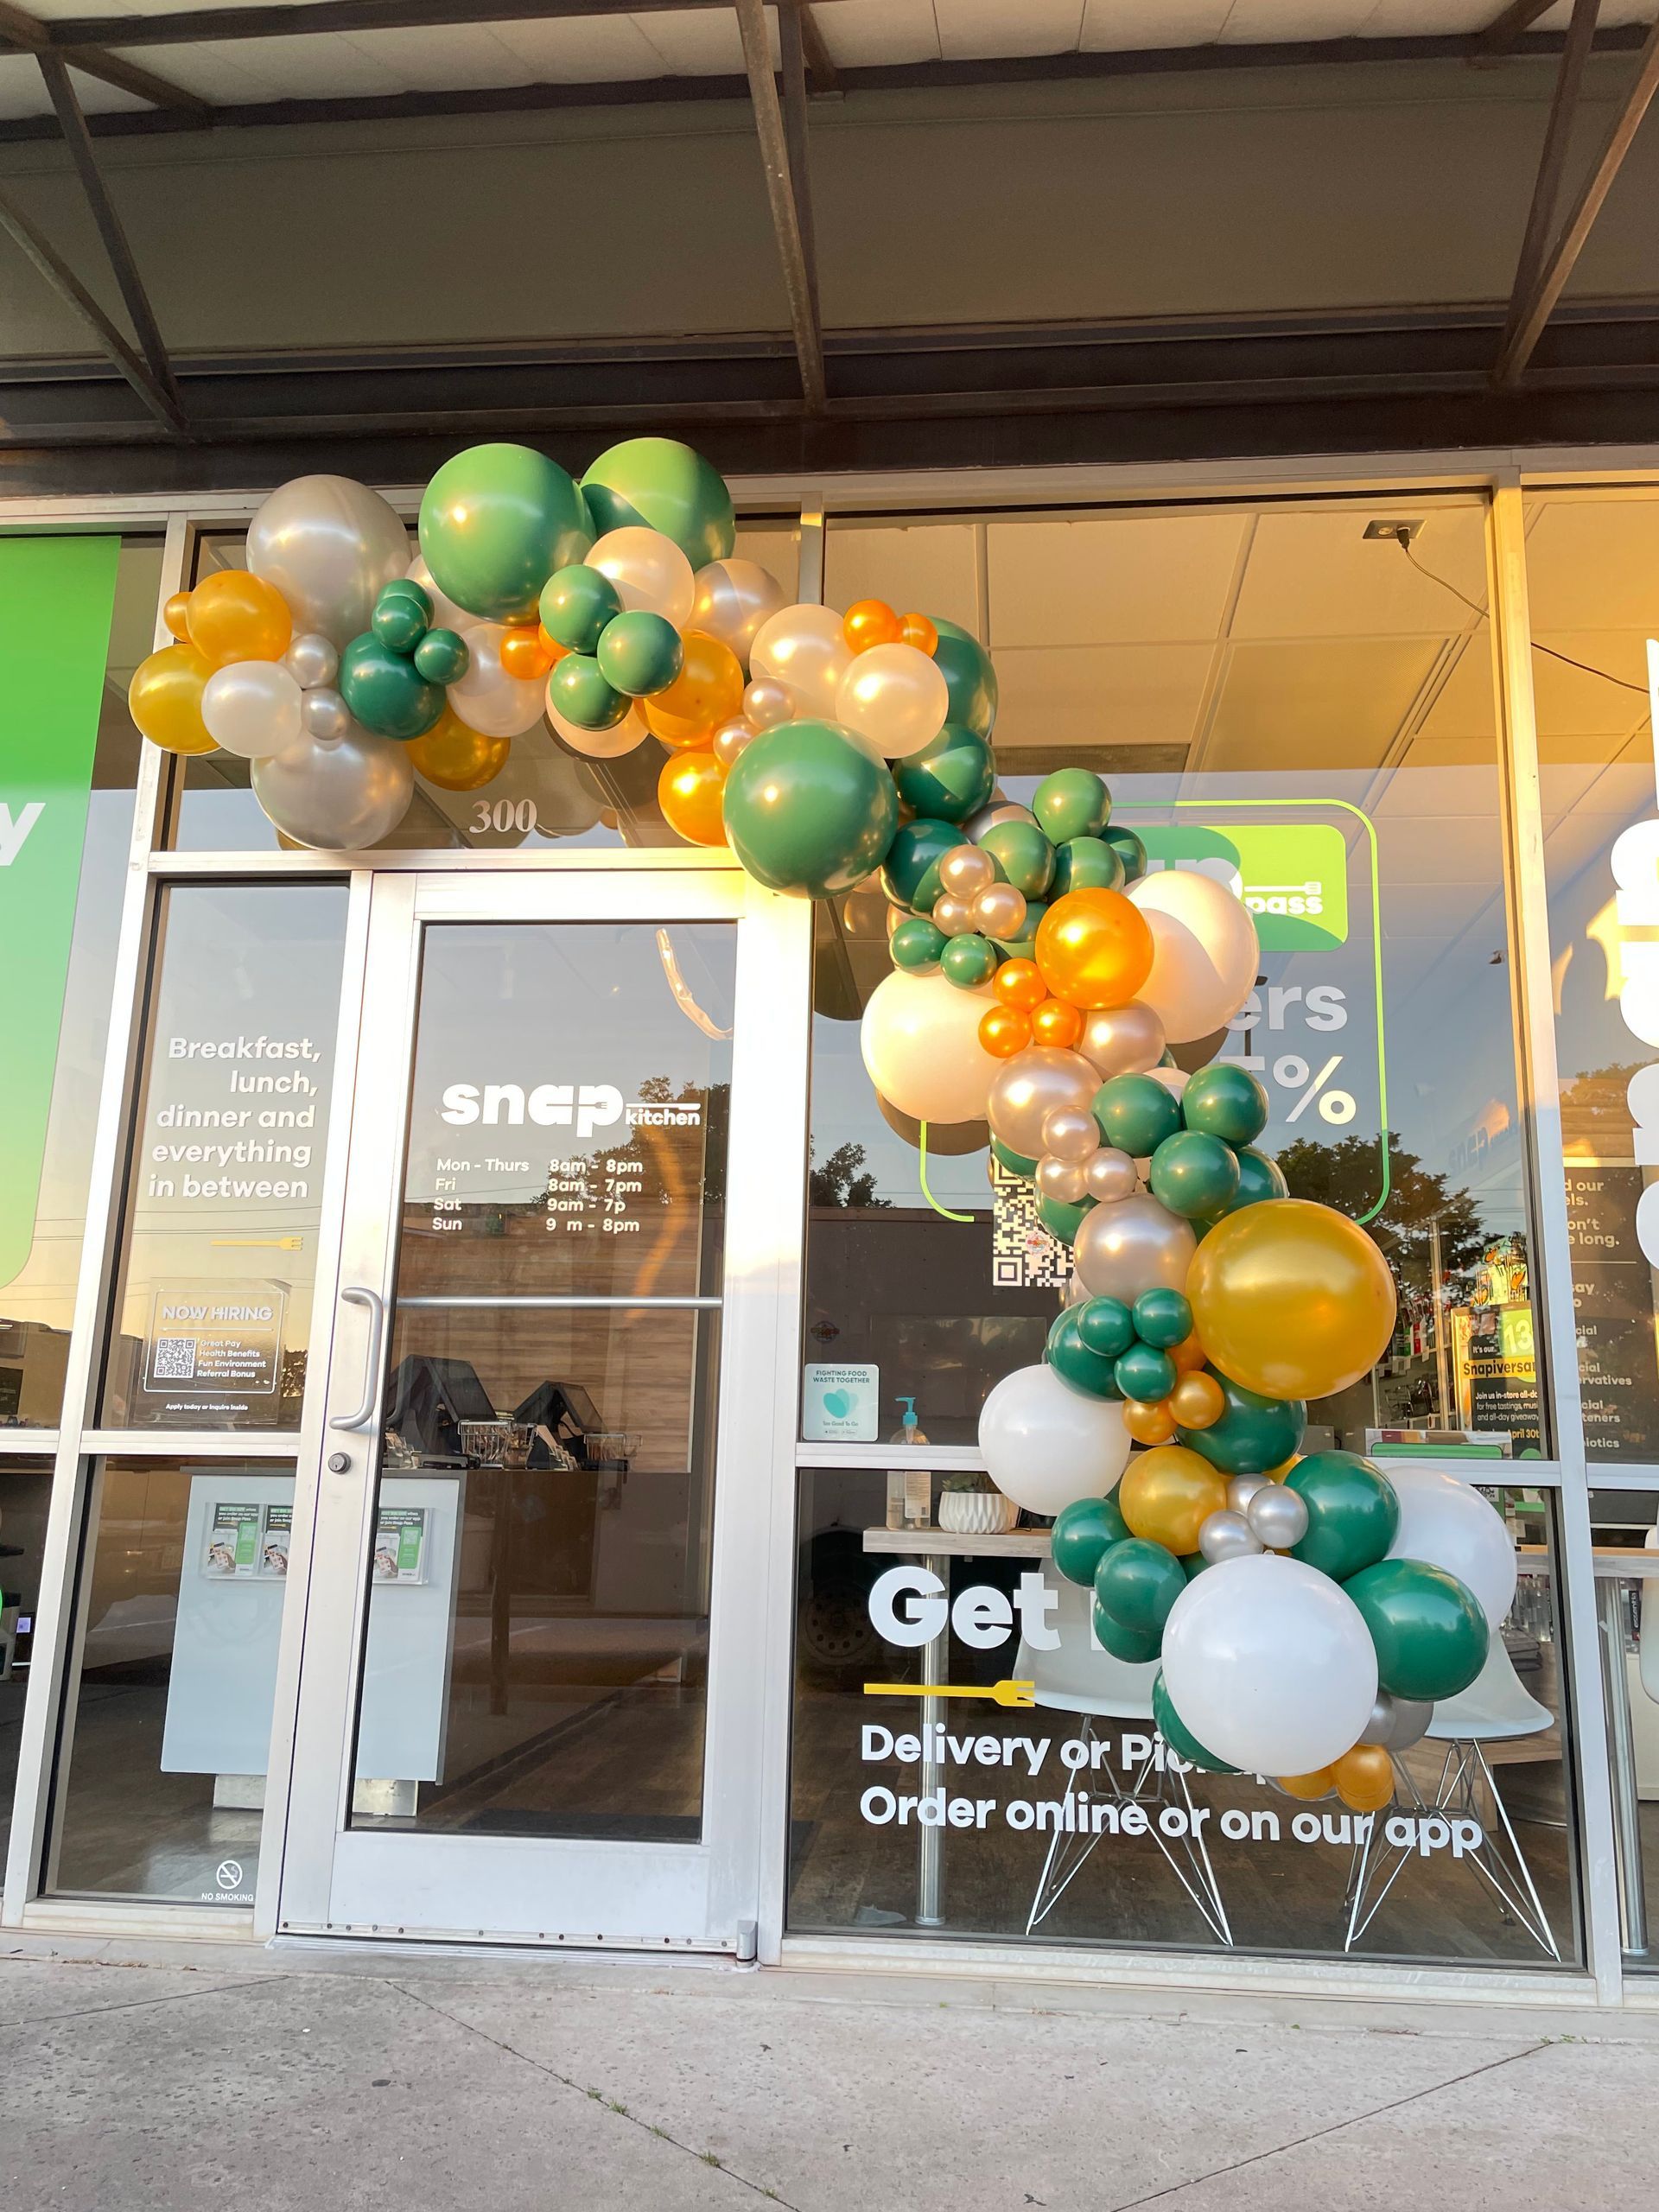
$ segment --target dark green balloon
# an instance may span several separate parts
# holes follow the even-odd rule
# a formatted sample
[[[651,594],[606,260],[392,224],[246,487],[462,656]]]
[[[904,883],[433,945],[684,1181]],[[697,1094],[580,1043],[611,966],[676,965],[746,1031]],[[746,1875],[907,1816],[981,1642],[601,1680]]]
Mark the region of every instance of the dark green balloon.
[[[983,738],[949,721],[925,747],[894,763],[893,772],[899,797],[917,815],[960,823],[988,803],[995,785],[995,768],[992,752]]]
[[[1128,1663],[1147,1663],[1157,1660],[1161,1649],[1162,1629],[1148,1632],[1127,1630],[1096,1599],[1092,1608],[1094,1632],[1099,1643],[1110,1656]]]
[[[1343,1586],[1363,1615],[1377,1650],[1379,1687],[1392,1696],[1426,1702],[1452,1697],[1469,1687],[1485,1663],[1490,1646],[1491,1630],[1478,1600],[1462,1582],[1439,1567],[1408,1559],[1390,1559],[1363,1570]]]
[[[1180,1556],[1180,1563],[1187,1580],[1191,1581],[1212,1564],[1200,1551]]]
[[[1116,1359],[1114,1376],[1123,1396],[1142,1402],[1158,1402],[1167,1397],[1176,1384],[1177,1371],[1166,1351],[1149,1344],[1136,1341]]]
[[[419,674],[431,683],[447,684],[455,682],[467,674],[471,660],[470,651],[464,639],[452,629],[429,629],[413,652],[413,664]]]
[[[1189,1219],[1213,1217],[1223,1211],[1237,1192],[1238,1168],[1235,1154],[1221,1139],[1186,1128],[1166,1139],[1153,1154],[1147,1182],[1154,1196],[1170,1211]]]
[[[1114,1361],[1128,1349],[1136,1335],[1131,1308],[1112,1296],[1093,1297],[1074,1308],[1081,1339],[1090,1350]]]
[[[1084,1218],[1097,1202],[1093,1198],[1086,1198],[1077,1205],[1066,1204],[1046,1196],[1039,1196],[1038,1203],[1039,1216],[1043,1224],[1059,1241],[1068,1245],[1074,1243]]]
[[[601,571],[582,562],[560,568],[549,578],[539,596],[539,620],[550,638],[569,652],[592,655],[607,626],[622,612],[620,596],[612,581]]]
[[[1033,1179],[1038,1160],[1018,1154],[993,1135],[990,1143],[991,1153],[1007,1171],[1028,1181]]]
[[[1074,839],[1096,837],[1110,818],[1110,794],[1101,777],[1080,767],[1066,767],[1051,773],[1039,783],[1030,804],[1039,826],[1056,846]]]
[[[1001,950],[1009,958],[1032,958],[1034,955],[1034,946],[1037,931],[1042,919],[1049,910],[1048,902],[1032,899],[1028,901],[1026,919],[1020,939],[995,940]]]
[[[1125,1631],[1160,1637],[1167,1616],[1185,1586],[1185,1578],[1176,1557],[1164,1547],[1149,1541],[1131,1536],[1107,1548],[1098,1564],[1094,1582],[1096,1618],[1103,1611]]]
[[[595,657],[573,652],[565,655],[554,667],[549,677],[547,693],[549,703],[571,722],[584,729],[601,730],[613,727],[629,713],[632,702],[607,681]]]
[[[1094,1115],[1106,1144],[1141,1159],[1155,1154],[1160,1146],[1180,1129],[1180,1107],[1164,1085],[1147,1074],[1135,1073],[1115,1076],[1101,1085],[1093,1100]]]
[[[410,658],[429,626],[430,616],[412,596],[384,590],[378,596],[371,618],[371,630],[378,641],[388,650]]]
[[[941,956],[940,964],[946,979],[961,988],[977,988],[989,982],[1000,963],[998,952],[990,940],[970,931],[949,940]]]
[[[613,616],[602,631],[594,654],[603,677],[618,691],[632,697],[648,696],[666,688],[679,676],[683,662],[683,648],[678,631],[662,615],[645,610],[632,610]]]
[[[1243,1146],[1236,1151],[1240,1176],[1237,1193],[1225,1211],[1230,1213],[1249,1205],[1288,1195],[1287,1180],[1275,1161],[1251,1147]]]
[[[1097,836],[1081,836],[1056,845],[1052,895],[1057,898],[1078,888],[1122,889],[1125,880],[1122,861],[1115,848]]]
[[[1054,849],[1042,831],[1033,823],[1013,820],[994,824],[976,842],[996,860],[1005,877],[1028,899],[1041,898],[1052,880],[1054,866]]]
[[[1114,1379],[1114,1361],[1089,1348],[1079,1333],[1078,1308],[1069,1308],[1057,1318],[1047,1334],[1045,1357],[1064,1381],[1081,1394],[1100,1399],[1117,1400],[1123,1395]]]
[[[627,440],[603,452],[584,474],[581,483],[599,535],[620,527],[645,525],[673,539],[695,569],[731,556],[735,544],[735,520],[730,495],[720,474],[695,450],[676,441],[653,435]]]
[[[946,679],[949,700],[947,722],[963,727],[981,739],[990,739],[998,705],[998,680],[989,655],[969,632],[944,617],[931,617],[939,638],[932,656]]]
[[[1142,1293],[1134,1302],[1130,1314],[1135,1332],[1144,1343],[1166,1351],[1181,1343],[1191,1334],[1193,1325],[1193,1313],[1188,1300],[1179,1292],[1159,1286]]]
[[[430,592],[414,577],[405,576],[392,579],[381,587],[377,595],[377,604],[394,596],[410,600],[416,605],[429,623],[436,611]]]
[[[425,681],[408,658],[389,649],[370,632],[353,639],[341,653],[337,685],[352,715],[367,731],[406,742],[422,735],[436,723],[443,710],[446,697],[441,685]]]
[[[1265,1473],[1279,1466],[1298,1449],[1306,1427],[1305,1402],[1270,1399],[1247,1389],[1212,1368],[1209,1369],[1222,1389],[1225,1407],[1219,1419],[1207,1429],[1178,1429],[1179,1440],[1225,1474]]]
[[[1064,1508],[1054,1522],[1052,1535],[1052,1557],[1057,1572],[1075,1584],[1091,1588],[1100,1558],[1109,1546],[1126,1539],[1130,1534],[1114,1495],[1109,1493],[1105,1497],[1080,1499]]]
[[[1399,1499],[1393,1487],[1376,1468],[1355,1453],[1335,1450],[1313,1453],[1300,1461],[1286,1478],[1286,1487],[1301,1495],[1308,1509],[1309,1529],[1290,1555],[1343,1582],[1384,1559],[1395,1540],[1400,1520]]]
[[[492,442],[467,448],[441,466],[429,483],[420,505],[420,550],[437,588],[465,610],[488,620],[519,624],[535,616],[543,587],[554,570],[582,559],[596,535],[588,506],[573,479],[549,457],[524,445]]]
[[[1174,1709],[1161,1672],[1154,1681],[1152,1691],[1152,1710],[1154,1725],[1170,1749],[1180,1758],[1209,1771],[1229,1774],[1239,1771],[1215,1757],[1192,1736]]]
[[[810,720],[785,724],[763,733],[747,746],[730,771],[724,791],[723,812],[728,836],[742,866],[768,888],[820,899],[853,887],[873,872],[890,849],[897,824],[897,798],[892,777],[886,769],[830,725]]]
[[[880,883],[890,902],[921,914],[930,913],[942,890],[938,865],[944,855],[966,842],[959,826],[940,819],[919,817],[900,826],[892,840],[881,866]]]
[[[1236,1064],[1217,1061],[1190,1074],[1181,1098],[1183,1117],[1187,1129],[1202,1132],[1234,1147],[1249,1146],[1265,1127],[1269,1115],[1269,1102],[1264,1087],[1249,1071]]]
[[[928,973],[938,968],[940,957],[949,940],[933,922],[924,917],[912,917],[896,926],[889,941],[889,950],[895,966],[912,973]]]
[[[1126,885],[1135,881],[1146,874],[1147,856],[1144,842],[1133,830],[1118,824],[1109,824],[1102,834],[1105,841],[1112,845],[1120,855],[1124,869]]]

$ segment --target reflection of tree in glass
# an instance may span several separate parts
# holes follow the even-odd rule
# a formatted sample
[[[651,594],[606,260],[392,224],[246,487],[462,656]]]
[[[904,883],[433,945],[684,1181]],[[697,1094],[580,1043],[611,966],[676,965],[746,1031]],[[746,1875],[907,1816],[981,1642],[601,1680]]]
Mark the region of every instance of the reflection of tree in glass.
[[[1631,1116],[1628,1097],[1629,1086],[1639,1064],[1618,1064],[1581,1072],[1560,1085],[1563,1143],[1570,1155],[1576,1142],[1590,1154],[1622,1159],[1629,1156]]]
[[[1448,1190],[1446,1176],[1422,1169],[1418,1155],[1404,1150],[1391,1135],[1389,1141],[1389,1197],[1383,1215],[1366,1224],[1403,1289],[1427,1291],[1431,1287],[1431,1226],[1438,1222],[1441,1281],[1473,1267],[1496,1233],[1484,1227],[1476,1199],[1465,1189]],[[1353,1219],[1375,1202],[1378,1151],[1375,1137],[1351,1136],[1332,1145],[1301,1140],[1281,1150],[1277,1158],[1293,1196],[1324,1203]]]
[[[809,1170],[809,1203],[814,1208],[887,1208],[893,1201],[877,1195],[874,1173],[865,1168],[866,1150],[863,1145],[849,1141],[838,1146],[822,1166],[811,1165]]]

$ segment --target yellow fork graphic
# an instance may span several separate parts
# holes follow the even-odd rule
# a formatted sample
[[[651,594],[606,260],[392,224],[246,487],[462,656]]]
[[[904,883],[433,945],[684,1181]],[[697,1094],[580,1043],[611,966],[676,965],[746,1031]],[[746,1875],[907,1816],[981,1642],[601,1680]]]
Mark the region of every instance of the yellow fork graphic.
[[[1034,1682],[1031,1681],[1004,1680],[990,1686],[958,1686],[897,1683],[865,1683],[864,1694],[916,1698],[986,1699],[1005,1707],[1024,1709],[1034,1707]]]

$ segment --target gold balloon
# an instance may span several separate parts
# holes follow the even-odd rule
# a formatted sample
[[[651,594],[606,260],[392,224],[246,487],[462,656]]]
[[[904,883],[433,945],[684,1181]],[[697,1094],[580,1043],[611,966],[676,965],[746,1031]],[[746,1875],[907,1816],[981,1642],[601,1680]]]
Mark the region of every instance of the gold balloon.
[[[1333,1769],[1325,1767],[1304,1775],[1275,1777],[1280,1788],[1294,1797],[1311,1802],[1328,1796],[1335,1786]]]
[[[412,767],[427,780],[442,790],[462,792],[484,787],[499,774],[508,759],[512,741],[508,736],[488,736],[463,723],[447,702],[436,724],[407,747]]]
[[[1181,1446],[1166,1444],[1133,1456],[1116,1493],[1125,1522],[1134,1535],[1161,1544],[1180,1556],[1198,1550],[1199,1529],[1211,1514],[1226,1509],[1227,1478],[1194,1451]]]
[[[1154,943],[1150,927],[1138,908],[1120,892],[1093,887],[1071,891],[1055,899],[1039,923],[1035,941],[1035,962],[1052,995],[1081,1009],[1114,1008],[1126,1004],[1147,977],[1153,963]]]
[[[1325,1205],[1289,1198],[1261,1201],[1224,1217],[1200,1243],[1185,1285],[1198,1332],[1216,1369],[1244,1388],[1281,1400],[1315,1400],[1340,1391],[1367,1376],[1388,1344],[1395,1323],[1395,1289],[1387,1265],[1376,1243],[1354,1223]]]
[[[202,690],[213,671],[210,664],[189,644],[175,643],[150,654],[136,670],[129,688],[129,709],[135,724],[145,737],[162,749],[181,755],[211,753],[218,747],[201,720]]]
[[[1177,1425],[1189,1430],[1208,1428],[1219,1420],[1225,1409],[1225,1398],[1220,1384],[1208,1371],[1182,1373],[1167,1402]]]
[[[1342,1802],[1351,1810],[1360,1813],[1375,1813],[1391,1802],[1395,1790],[1392,1758],[1387,1749],[1379,1745],[1358,1744],[1332,1764],[1330,1772]]]
[[[278,660],[287,651],[292,637],[292,620],[286,602],[273,585],[242,569],[228,569],[209,573],[189,594],[187,615],[189,640],[214,669],[245,660]]]

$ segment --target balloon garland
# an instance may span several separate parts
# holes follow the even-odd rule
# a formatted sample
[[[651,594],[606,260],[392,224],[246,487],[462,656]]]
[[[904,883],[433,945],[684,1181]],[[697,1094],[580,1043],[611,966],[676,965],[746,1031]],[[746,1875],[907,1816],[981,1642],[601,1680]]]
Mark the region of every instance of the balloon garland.
[[[1097,774],[1067,767],[1041,780],[1027,809],[1001,794],[992,747],[998,679],[983,646],[954,622],[865,599],[846,611],[796,603],[761,566],[736,557],[734,505],[715,468],[675,441],[639,437],[610,448],[577,481],[541,453],[508,443],[468,448],[442,466],[421,501],[418,557],[388,503],[348,479],[306,476],[272,493],[250,525],[246,570],[212,574],[164,611],[172,639],[134,675],[130,711],[145,736],[181,755],[224,748],[248,758],[255,796],[286,837],[327,849],[371,846],[397,826],[420,776],[452,792],[486,787],[543,715],[568,752],[602,760],[659,741],[658,804],[680,838],[721,847],[773,891],[824,899],[880,874],[893,963],[862,1014],[863,1062],[889,1116],[933,1124],[988,1124],[995,1160],[1033,1185],[1042,1221],[1072,1252],[1072,1287],[1039,1363],[1004,1376],[984,1402],[979,1437],[989,1478],[1016,1504],[1053,1519],[1055,1569],[1092,1591],[1095,1638],[1119,1662],[1151,1667],[1154,1718],[1176,1754],[1209,1770],[1269,1775],[1294,1796],[1376,1811],[1394,1795],[1393,1760],[1481,1670],[1515,1589],[1516,1561],[1501,1517],[1466,1484],[1415,1466],[1385,1475],[1351,1452],[1300,1452],[1307,1404],[1363,1379],[1393,1332],[1395,1291],[1377,1246],[1334,1210],[1291,1198],[1277,1165],[1255,1147],[1269,1109],[1255,1076],[1209,1053],[1254,989],[1259,954],[1253,917],[1229,886],[1193,870],[1154,872]],[[1184,1074],[1170,1047],[1208,1064]]]

